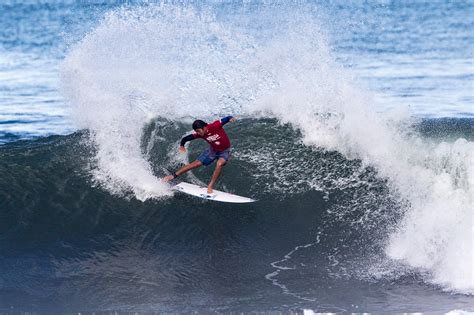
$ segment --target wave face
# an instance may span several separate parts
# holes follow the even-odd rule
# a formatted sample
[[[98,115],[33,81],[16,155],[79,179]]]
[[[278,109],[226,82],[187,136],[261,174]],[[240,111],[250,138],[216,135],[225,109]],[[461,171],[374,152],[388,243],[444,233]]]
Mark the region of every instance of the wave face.
[[[0,161],[2,201],[1,239],[2,254],[0,261],[3,273],[0,291],[13,306],[17,299],[23,309],[69,312],[75,310],[130,310],[147,312],[154,309],[181,310],[242,310],[242,304],[233,302],[236,298],[248,301],[248,310],[268,309],[277,305],[292,305],[328,311],[354,310],[354,303],[365,309],[380,310],[397,305],[396,310],[410,310],[415,304],[428,311],[463,309],[473,301],[468,296],[437,293],[435,301],[427,308],[429,284],[457,293],[471,294],[471,284],[465,275],[469,275],[470,243],[463,238],[468,232],[461,202],[467,202],[463,185],[470,185],[462,164],[470,161],[461,150],[474,139],[473,120],[428,120],[411,126],[408,137],[424,147],[431,143],[432,153],[417,157],[425,159],[422,169],[413,168],[422,179],[409,178],[413,193],[396,187],[401,179],[381,175],[377,165],[371,165],[361,158],[350,158],[338,151],[306,144],[301,131],[274,118],[245,118],[225,127],[234,145],[232,161],[225,168],[218,188],[258,199],[258,203],[238,205],[210,202],[179,194],[142,201],[138,200],[133,189],[114,194],[96,178],[98,166],[96,137],[86,131],[73,134],[7,144],[2,147]],[[176,141],[190,129],[187,123],[157,118],[144,125],[139,147],[154,177],[161,177],[165,168],[179,167],[183,161],[176,153]],[[213,167],[199,169],[182,177],[186,181],[201,184],[209,180]],[[192,160],[207,146],[203,143],[193,142],[186,159]],[[434,188],[441,186],[443,192],[417,189],[421,179],[424,184],[429,178]],[[440,167],[455,174],[442,173],[443,181],[431,174]],[[350,290],[351,299],[341,299],[339,290]],[[386,304],[379,301],[389,287],[391,291]],[[50,303],[52,295],[58,301],[72,301],[66,305]],[[449,193],[449,208],[441,197]],[[453,193],[448,185],[458,185]],[[408,300],[407,307],[397,307]],[[451,175],[457,182],[446,180]],[[434,193],[441,193],[439,202]],[[414,200],[421,193],[427,194]]]

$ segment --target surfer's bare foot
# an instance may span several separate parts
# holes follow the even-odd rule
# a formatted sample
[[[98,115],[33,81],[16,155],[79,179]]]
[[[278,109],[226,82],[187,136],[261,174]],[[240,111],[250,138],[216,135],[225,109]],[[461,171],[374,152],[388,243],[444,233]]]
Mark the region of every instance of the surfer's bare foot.
[[[173,175],[169,175],[164,177],[163,176],[162,181],[166,183],[173,179],[174,177]]]
[[[212,194],[213,192],[213,187],[212,186],[208,186],[207,188],[207,192],[208,194]]]

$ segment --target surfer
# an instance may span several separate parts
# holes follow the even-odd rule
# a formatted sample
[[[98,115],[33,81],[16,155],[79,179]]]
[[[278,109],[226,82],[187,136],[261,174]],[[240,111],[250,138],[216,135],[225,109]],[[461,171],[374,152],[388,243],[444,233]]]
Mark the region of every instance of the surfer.
[[[223,127],[223,126],[229,122],[234,122],[236,119],[232,116],[228,116],[209,124],[201,120],[195,120],[192,125],[192,127],[195,132],[182,138],[180,143],[179,150],[182,154],[186,152],[185,143],[192,140],[201,138],[208,142],[210,146],[198,156],[195,161],[184,166],[174,173],[163,178],[163,182],[168,182],[173,179],[174,179],[190,170],[197,168],[203,165],[207,166],[217,159],[217,164],[207,188],[207,191],[210,195],[213,191],[213,188],[221,172],[222,168],[228,161],[230,157],[230,141]]]

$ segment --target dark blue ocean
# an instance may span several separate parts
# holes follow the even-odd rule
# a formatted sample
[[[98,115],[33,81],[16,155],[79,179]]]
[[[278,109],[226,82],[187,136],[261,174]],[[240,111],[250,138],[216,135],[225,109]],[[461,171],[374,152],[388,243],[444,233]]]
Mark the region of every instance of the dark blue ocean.
[[[181,313],[399,313],[412,312],[461,314],[474,312],[474,5],[472,1],[217,1],[204,2],[96,1],[6,1],[0,4],[0,314]],[[238,121],[224,126],[232,142],[232,157],[217,184],[218,189],[257,199],[256,203],[243,205],[206,201],[174,192],[159,178],[196,158],[207,145],[194,140],[184,155],[177,152],[179,140],[190,132],[193,119],[213,120],[233,114]],[[213,166],[189,172],[179,180],[205,185],[213,171]]]

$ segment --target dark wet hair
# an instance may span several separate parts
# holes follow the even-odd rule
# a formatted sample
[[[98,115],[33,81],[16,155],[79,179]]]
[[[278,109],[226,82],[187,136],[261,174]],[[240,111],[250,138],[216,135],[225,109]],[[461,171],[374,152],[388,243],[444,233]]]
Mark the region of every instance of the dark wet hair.
[[[192,125],[193,130],[199,129],[204,127],[208,125],[207,123],[201,120],[195,120]]]

